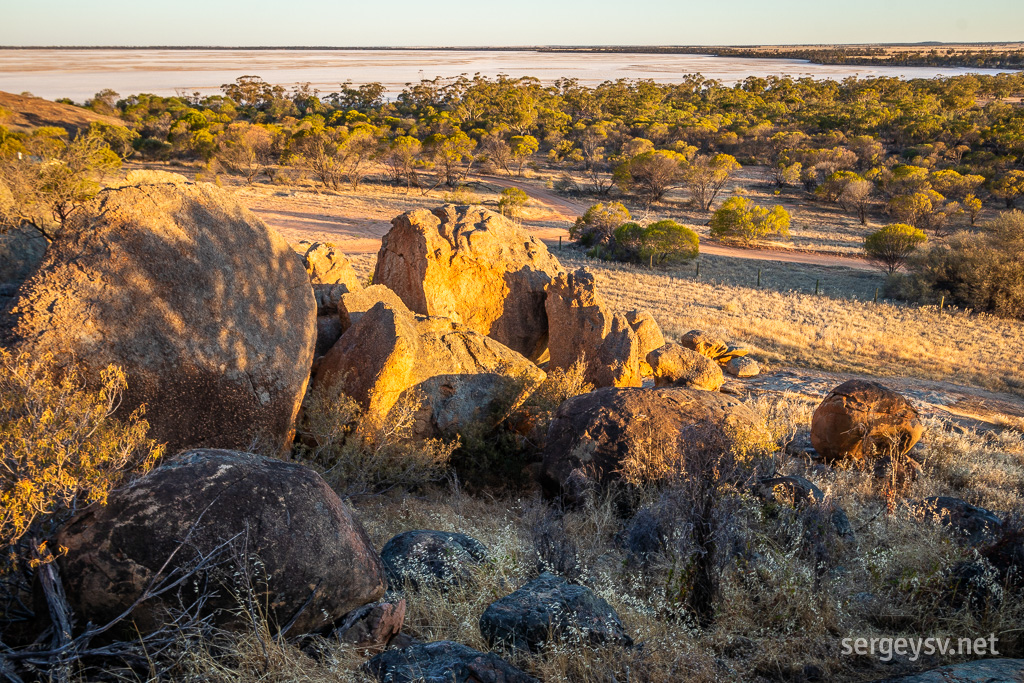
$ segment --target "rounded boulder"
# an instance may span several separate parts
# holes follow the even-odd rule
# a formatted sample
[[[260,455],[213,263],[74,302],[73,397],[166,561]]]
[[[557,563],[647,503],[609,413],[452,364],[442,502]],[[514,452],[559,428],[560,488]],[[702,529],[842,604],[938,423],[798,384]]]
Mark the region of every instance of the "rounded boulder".
[[[924,429],[917,410],[904,396],[877,383],[863,380],[850,380],[833,389],[813,413],[811,428],[811,443],[827,462],[846,460],[859,462],[891,455],[904,455],[921,439]]]

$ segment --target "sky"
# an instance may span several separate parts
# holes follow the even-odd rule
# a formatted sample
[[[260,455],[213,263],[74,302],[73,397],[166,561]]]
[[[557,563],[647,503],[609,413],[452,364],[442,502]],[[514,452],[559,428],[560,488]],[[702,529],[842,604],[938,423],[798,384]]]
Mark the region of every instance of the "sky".
[[[474,0],[178,0],[159,2],[150,0],[3,0],[0,46],[183,45],[228,46],[506,46],[535,45],[720,45],[901,42],[987,42],[1024,40],[1024,0],[865,0],[838,2],[819,0],[518,0],[509,3]]]

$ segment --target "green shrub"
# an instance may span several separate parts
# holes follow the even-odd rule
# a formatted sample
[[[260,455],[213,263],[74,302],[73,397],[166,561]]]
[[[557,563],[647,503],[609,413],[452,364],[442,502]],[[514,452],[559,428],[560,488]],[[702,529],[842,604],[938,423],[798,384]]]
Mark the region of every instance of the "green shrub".
[[[719,209],[715,211],[710,222],[710,232],[713,237],[738,240],[747,243],[775,234],[785,237],[789,237],[790,215],[782,206],[776,206],[770,209],[755,205],[753,201],[745,197],[735,196],[725,201]]]
[[[620,260],[628,260],[651,265],[675,261],[691,260],[699,255],[699,237],[694,231],[671,220],[662,220],[644,227],[634,222],[624,223],[615,230],[614,236],[615,244],[620,255]]]
[[[923,231],[909,225],[897,223],[888,225],[870,234],[865,238],[864,249],[868,258],[882,266],[890,275],[896,272],[919,247],[928,241]]]

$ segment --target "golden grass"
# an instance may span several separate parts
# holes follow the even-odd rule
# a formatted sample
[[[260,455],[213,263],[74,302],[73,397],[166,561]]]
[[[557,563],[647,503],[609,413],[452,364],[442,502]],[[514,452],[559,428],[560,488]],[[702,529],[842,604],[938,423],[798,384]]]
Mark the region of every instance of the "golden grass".
[[[956,382],[1024,396],[1024,326],[1020,322],[954,310],[847,299],[702,282],[642,268],[587,259],[567,250],[560,258],[567,268],[587,267],[595,274],[602,294],[614,308],[625,310],[638,307],[650,309],[669,338],[677,338],[692,329],[701,329],[751,346],[757,359],[772,366],[800,366],[877,376],[906,376]]]

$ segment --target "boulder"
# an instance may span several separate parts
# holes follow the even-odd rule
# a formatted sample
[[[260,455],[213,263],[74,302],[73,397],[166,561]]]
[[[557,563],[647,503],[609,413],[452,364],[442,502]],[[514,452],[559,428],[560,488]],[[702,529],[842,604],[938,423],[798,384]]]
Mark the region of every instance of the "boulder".
[[[384,285],[376,284],[361,290],[342,294],[337,305],[338,317],[342,331],[346,330],[350,327],[367,311],[378,303],[384,302],[399,310],[407,309],[403,301],[390,289]]]
[[[488,644],[537,652],[551,641],[573,641],[594,647],[614,644],[631,646],[632,640],[627,634],[615,610],[604,600],[585,587],[569,583],[565,578],[546,572],[513,593],[492,603],[480,617],[480,630]]]
[[[395,291],[411,310],[422,315],[447,317],[478,333],[488,336],[533,360],[539,359],[547,345],[548,328],[544,310],[546,286],[560,270],[560,265],[541,241],[531,236],[506,218],[480,207],[446,205],[433,211],[419,210],[409,212],[395,218],[390,231],[384,236],[372,282],[385,285]]]
[[[678,450],[680,442],[692,436],[695,428],[708,428],[722,434],[733,428],[748,429],[758,425],[758,417],[738,400],[721,394],[685,388],[638,389],[634,388],[605,388],[569,399],[559,406],[549,426],[542,464],[544,476],[572,500],[577,500],[592,486],[608,483],[618,478],[622,464],[627,458],[641,456],[665,449]]]
[[[596,387],[638,387],[642,384],[640,362],[641,343],[625,316],[611,310],[597,292],[594,276],[583,268],[570,274],[560,273],[550,284],[545,305],[549,329],[550,368],[567,369],[583,357],[587,365],[586,380]]]
[[[344,253],[332,243],[325,243],[313,242],[304,253],[303,262],[312,285],[344,285],[347,291],[352,292],[362,289],[361,282]]]
[[[339,641],[359,648],[372,649],[383,649],[401,631],[406,611],[406,599],[399,599],[390,601],[382,601],[361,606],[346,615],[334,632]]]
[[[639,354],[641,359],[646,359],[649,353],[665,345],[666,342],[660,327],[650,312],[644,309],[635,309],[625,313],[627,321],[637,337],[639,344]]]
[[[683,347],[697,352],[712,359],[716,359],[728,352],[729,346],[725,341],[708,333],[701,330],[691,330],[680,339],[680,343]]]
[[[355,399],[370,415],[385,418],[401,397],[414,395],[423,400],[427,413],[421,435],[449,433],[487,414],[496,399],[507,393],[512,378],[524,377],[531,381],[541,381],[545,374],[526,358],[494,340],[447,319],[415,315],[405,308],[382,302],[376,304],[345,332],[321,362],[314,383],[329,392],[340,391]]]
[[[488,554],[487,547],[472,537],[460,533],[425,530],[415,530],[398,534],[387,542],[381,551],[381,559],[386,569],[389,582],[392,588],[399,589],[407,584],[415,590],[422,586],[441,587],[460,584],[470,578],[470,567],[481,564],[487,560]]]
[[[718,391],[724,383],[724,377],[721,367],[708,357],[675,343],[668,343],[653,351],[646,357],[646,361],[651,368],[656,386],[681,386],[710,391]]]
[[[440,641],[426,644],[415,644],[405,648],[388,650],[375,656],[364,665],[366,672],[381,683],[538,683],[536,679],[511,665],[493,653],[484,653],[452,641]]]
[[[925,519],[939,523],[949,528],[954,535],[965,540],[971,545],[979,545],[994,540],[1002,528],[1002,521],[998,515],[984,508],[972,505],[961,499],[947,496],[934,496],[925,499],[915,506],[916,513]]]
[[[119,414],[126,415],[145,403],[150,437],[167,444],[170,451],[199,446],[246,448],[258,434],[286,444],[308,380],[316,338],[315,304],[302,265],[285,240],[236,202],[229,194],[212,185],[167,183],[106,189],[72,216],[67,230],[50,246],[41,265],[19,290],[20,297],[12,306],[6,343],[39,358],[50,352],[57,366],[76,364],[89,384],[95,385],[107,365],[119,365],[129,377]]]
[[[107,505],[93,505],[71,520],[58,534],[55,541],[68,550],[58,560],[69,602],[81,623],[104,624],[127,609],[151,585],[221,548],[222,562],[204,572],[214,587],[226,581],[230,587],[238,561],[247,563],[259,583],[257,591],[266,586],[271,623],[282,627],[298,615],[290,633],[294,635],[328,628],[352,610],[381,598],[386,588],[385,569],[358,520],[318,474],[305,466],[234,451],[201,449],[185,452],[108,497]],[[204,609],[215,613],[215,622],[226,627],[251,628],[250,622],[237,616],[238,598],[221,588],[208,594]],[[131,624],[145,633],[163,626],[165,603],[158,599],[143,602],[131,612]],[[182,587],[189,599],[194,586],[205,583],[202,576]]]
[[[929,671],[892,678],[880,679],[874,683],[1012,683],[1024,680],[1024,659],[986,659],[940,667]]]
[[[886,455],[907,453],[921,437],[923,429],[918,412],[908,400],[898,393],[874,382],[863,380],[850,380],[832,389],[812,415],[811,438],[814,448],[829,462],[847,459],[855,461],[871,460]]]
[[[754,360],[746,356],[732,356],[721,366],[729,375],[740,378],[746,378],[755,377],[760,374],[760,365]]]
[[[48,244],[47,240],[42,234],[27,226],[12,228],[0,234],[0,283],[7,283],[19,285],[27,279],[36,269],[43,260]],[[0,217],[3,217],[3,208],[0,204]]]

